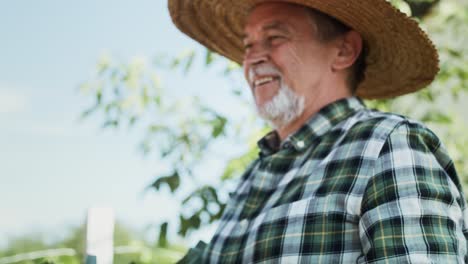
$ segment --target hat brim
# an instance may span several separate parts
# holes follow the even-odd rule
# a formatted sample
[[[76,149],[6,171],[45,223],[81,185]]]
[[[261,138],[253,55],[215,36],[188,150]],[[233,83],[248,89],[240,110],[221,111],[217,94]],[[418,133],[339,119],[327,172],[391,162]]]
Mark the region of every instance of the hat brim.
[[[275,0],[275,2],[287,2],[306,6],[316,9],[333,17],[346,24],[361,34],[367,47],[366,68],[363,81],[359,85],[356,91],[357,96],[368,99],[378,99],[394,97],[416,91],[430,84],[434,79],[439,70],[438,54],[433,44],[416,22],[384,0]],[[243,53],[242,38],[245,20],[253,7],[264,2],[272,2],[269,0],[168,0],[168,6],[173,22],[180,30],[209,49],[222,55],[242,65]]]

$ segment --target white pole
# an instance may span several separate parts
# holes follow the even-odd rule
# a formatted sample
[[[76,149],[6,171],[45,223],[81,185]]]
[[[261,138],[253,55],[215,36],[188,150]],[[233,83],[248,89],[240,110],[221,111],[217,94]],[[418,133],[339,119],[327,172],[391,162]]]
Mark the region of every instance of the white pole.
[[[86,248],[87,262],[94,259],[96,260],[95,264],[113,264],[113,244],[114,222],[114,211],[110,208],[90,208],[88,211],[86,237]]]

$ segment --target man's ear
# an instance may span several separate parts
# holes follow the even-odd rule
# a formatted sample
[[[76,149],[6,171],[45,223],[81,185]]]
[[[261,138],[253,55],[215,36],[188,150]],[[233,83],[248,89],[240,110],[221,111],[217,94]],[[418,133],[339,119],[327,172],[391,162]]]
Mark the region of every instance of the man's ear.
[[[363,47],[363,41],[361,35],[357,32],[352,30],[344,34],[344,38],[341,38],[341,42],[338,47],[338,52],[336,57],[332,65],[332,69],[335,71],[343,70],[352,66],[359,56],[362,51]]]

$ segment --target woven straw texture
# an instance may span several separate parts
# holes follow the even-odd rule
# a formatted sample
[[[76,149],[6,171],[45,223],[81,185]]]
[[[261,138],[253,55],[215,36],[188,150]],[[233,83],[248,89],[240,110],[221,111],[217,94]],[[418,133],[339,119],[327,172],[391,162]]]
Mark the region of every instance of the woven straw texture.
[[[276,2],[289,2],[311,7],[336,18],[357,31],[363,36],[367,48],[366,67],[364,79],[358,87],[356,92],[358,96],[368,99],[378,99],[394,97],[416,91],[430,84],[439,70],[439,63],[436,49],[425,33],[421,30],[416,22],[409,18],[384,0],[276,0]],[[270,0],[168,0],[168,6],[173,22],[180,30],[206,47],[242,65],[243,51],[242,39],[244,23],[249,12],[255,5]]]

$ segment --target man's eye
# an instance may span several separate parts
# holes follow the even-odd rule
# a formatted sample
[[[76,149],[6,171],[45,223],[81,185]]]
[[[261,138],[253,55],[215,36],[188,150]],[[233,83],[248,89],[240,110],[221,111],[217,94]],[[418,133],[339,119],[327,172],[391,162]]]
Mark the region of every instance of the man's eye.
[[[282,40],[283,39],[284,39],[283,37],[278,35],[273,35],[275,36],[269,36],[268,39],[269,42],[278,42]]]
[[[247,50],[251,48],[252,46],[252,44],[248,44],[250,43],[244,45],[244,50]]]

